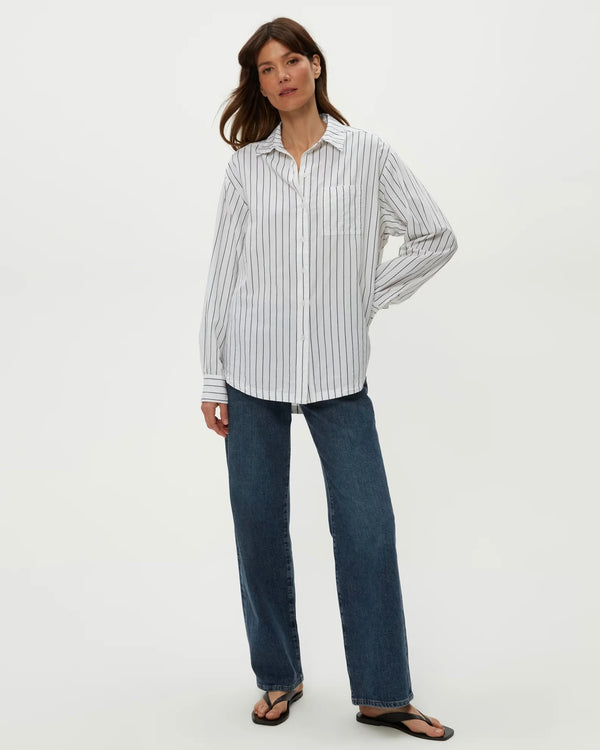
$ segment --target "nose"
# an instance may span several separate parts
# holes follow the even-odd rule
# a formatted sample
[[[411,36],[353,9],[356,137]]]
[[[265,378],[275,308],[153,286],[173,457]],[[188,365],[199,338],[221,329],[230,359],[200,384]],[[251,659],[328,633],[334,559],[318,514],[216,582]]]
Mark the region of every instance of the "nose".
[[[289,75],[287,71],[285,69],[280,73],[279,77],[280,81],[286,79],[286,80],[289,79]]]

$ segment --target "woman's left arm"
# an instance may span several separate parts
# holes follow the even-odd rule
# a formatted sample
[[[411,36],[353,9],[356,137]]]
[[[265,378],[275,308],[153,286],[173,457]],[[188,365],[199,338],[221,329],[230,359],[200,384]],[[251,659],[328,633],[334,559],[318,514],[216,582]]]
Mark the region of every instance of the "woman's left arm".
[[[439,207],[425,187],[393,149],[388,146],[380,176],[379,185],[380,221],[383,237],[390,235],[404,237],[398,256],[379,264],[376,269],[374,295],[371,319],[377,311],[406,300],[447,263],[457,250],[457,241],[451,226]]]

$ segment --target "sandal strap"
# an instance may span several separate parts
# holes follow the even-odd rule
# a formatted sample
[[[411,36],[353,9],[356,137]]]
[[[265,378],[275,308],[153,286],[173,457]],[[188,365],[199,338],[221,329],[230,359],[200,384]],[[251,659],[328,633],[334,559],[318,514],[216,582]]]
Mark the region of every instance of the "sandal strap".
[[[426,715],[422,714],[420,715],[408,712],[389,712],[372,718],[379,718],[385,716],[386,721],[393,721],[395,720],[400,721],[411,720],[411,719],[424,720],[433,727],[433,722]]]
[[[420,718],[422,717],[426,722],[432,726],[433,726],[433,723],[428,716],[427,717],[424,713],[419,710],[421,709],[415,709],[420,712],[418,713],[422,716],[418,717]]]
[[[276,704],[280,702],[287,701],[295,694],[296,690],[292,689],[284,694],[273,701],[271,701],[268,692],[270,691],[266,691],[263,697],[270,709]]]

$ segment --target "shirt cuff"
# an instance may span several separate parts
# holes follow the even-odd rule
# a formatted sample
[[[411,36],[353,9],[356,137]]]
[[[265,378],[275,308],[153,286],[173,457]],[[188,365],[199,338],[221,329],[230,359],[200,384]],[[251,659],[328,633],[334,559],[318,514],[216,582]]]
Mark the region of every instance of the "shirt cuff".
[[[228,403],[228,396],[226,386],[226,382],[224,378],[216,375],[205,375],[204,380],[201,401],[207,401],[221,403]]]

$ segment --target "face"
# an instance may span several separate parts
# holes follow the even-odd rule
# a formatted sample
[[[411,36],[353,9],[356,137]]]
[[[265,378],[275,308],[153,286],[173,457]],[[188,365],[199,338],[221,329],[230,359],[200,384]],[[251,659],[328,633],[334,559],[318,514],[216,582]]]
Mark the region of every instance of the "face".
[[[311,61],[306,56],[293,52],[278,40],[270,39],[260,50],[257,59],[258,78],[262,94],[267,98],[273,106],[279,110],[290,111],[301,107],[314,98],[315,90],[315,80],[320,74],[320,58],[316,53]],[[281,94],[287,89],[294,89],[291,93]]]

